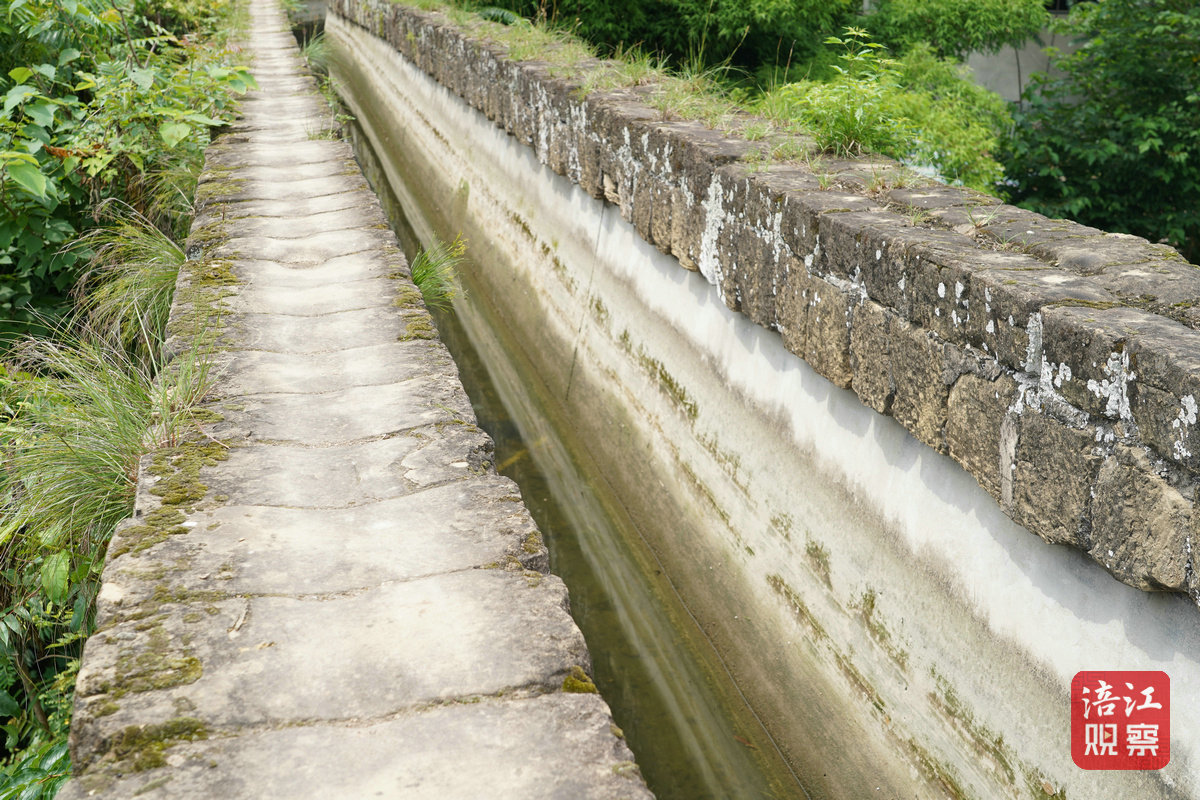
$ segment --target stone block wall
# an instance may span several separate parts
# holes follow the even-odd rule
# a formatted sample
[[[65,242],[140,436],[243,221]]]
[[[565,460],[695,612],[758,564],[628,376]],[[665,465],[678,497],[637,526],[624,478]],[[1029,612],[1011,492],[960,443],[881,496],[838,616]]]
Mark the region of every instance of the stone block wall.
[[[855,391],[864,404],[899,421],[917,439],[960,463],[1014,520],[1048,542],[1082,549],[1119,580],[1144,590],[1186,592],[1200,601],[1191,540],[1200,530],[1196,499],[1200,452],[1197,400],[1200,388],[1200,270],[1168,247],[1034,214],[968,190],[936,184],[916,187],[889,184],[894,164],[878,158],[855,161],[822,157],[814,165],[764,162],[757,144],[666,115],[646,102],[653,86],[582,94],[579,79],[556,77],[548,63],[511,61],[483,23],[466,29],[440,14],[380,0],[332,0],[329,10],[377,35],[534,151],[545,166],[614,204],[645,240],[703,274],[729,308],[780,334],[786,347],[836,385]]]

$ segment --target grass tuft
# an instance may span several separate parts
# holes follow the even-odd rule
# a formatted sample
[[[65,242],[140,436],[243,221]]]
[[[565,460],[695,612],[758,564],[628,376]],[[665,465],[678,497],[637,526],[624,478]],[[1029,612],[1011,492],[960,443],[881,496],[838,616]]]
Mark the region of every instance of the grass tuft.
[[[127,206],[112,214],[110,223],[81,236],[74,246],[93,252],[86,271],[75,287],[76,308],[83,329],[149,365],[156,359],[161,347],[179,269],[186,259],[183,250],[147,218]]]
[[[436,240],[432,247],[420,251],[411,264],[412,280],[420,291],[427,307],[445,310],[449,308],[452,300],[460,290],[457,278],[457,267],[463,260],[466,249],[466,243],[459,234],[450,244]]]

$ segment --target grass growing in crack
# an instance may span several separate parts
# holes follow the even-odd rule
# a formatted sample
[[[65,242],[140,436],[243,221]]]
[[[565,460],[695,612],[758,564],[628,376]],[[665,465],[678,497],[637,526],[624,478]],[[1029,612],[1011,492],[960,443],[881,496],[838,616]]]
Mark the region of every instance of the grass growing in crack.
[[[420,251],[411,264],[412,280],[420,291],[427,307],[446,310],[460,290],[457,278],[457,270],[465,255],[466,243],[460,235],[450,243],[438,241],[431,247]]]
[[[738,108],[722,84],[721,79],[729,69],[725,66],[703,67],[697,59],[682,65],[677,71],[655,86],[648,100],[650,106],[659,110],[664,121],[673,119],[698,120],[715,129],[725,127]]]
[[[341,99],[342,94],[330,72],[331,65],[336,57],[336,53],[321,31],[304,40],[301,53],[309,70],[317,84],[318,91],[328,106],[330,118],[318,127],[306,129],[307,138],[311,140],[335,140],[341,138],[343,125],[354,120]]]

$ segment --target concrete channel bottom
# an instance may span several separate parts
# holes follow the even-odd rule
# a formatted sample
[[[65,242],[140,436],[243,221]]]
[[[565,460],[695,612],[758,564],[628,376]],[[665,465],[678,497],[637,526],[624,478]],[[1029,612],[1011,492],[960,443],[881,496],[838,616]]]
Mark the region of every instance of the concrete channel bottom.
[[[630,753],[586,674],[590,662],[583,638],[567,611],[567,589],[548,570],[547,552],[513,482],[494,473],[490,440],[478,428],[448,352],[433,336],[384,217],[344,142],[313,136],[330,125],[279,8],[270,0],[254,0],[248,47],[260,88],[245,99],[242,120],[210,149],[200,192],[206,200],[188,243],[203,255],[187,265],[180,287],[223,273],[219,325],[191,335],[217,331],[215,420],[194,448],[203,455],[189,468],[184,450],[144,461],[134,521],[121,525],[110,548],[99,604],[99,631],[88,641],[78,682],[72,749],[75,777],[60,798],[650,798]]]

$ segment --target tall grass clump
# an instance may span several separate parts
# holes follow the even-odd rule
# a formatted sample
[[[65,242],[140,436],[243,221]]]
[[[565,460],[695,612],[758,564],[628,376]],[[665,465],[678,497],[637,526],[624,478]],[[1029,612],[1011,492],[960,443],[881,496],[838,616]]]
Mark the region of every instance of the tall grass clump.
[[[75,311],[89,335],[111,343],[150,366],[160,350],[179,269],[186,259],[181,247],[146,217],[130,208],[118,208],[107,226],[94,229],[76,240],[76,246],[87,248],[92,254],[86,270],[75,289]]]
[[[332,50],[322,30],[306,39],[301,49],[301,55],[311,72],[317,76],[328,76]]]
[[[94,602],[107,544],[117,523],[132,514],[140,457],[153,450],[178,443],[195,425],[195,411],[209,389],[207,359],[197,350],[178,356],[168,365],[158,356],[134,356],[91,330],[59,330],[55,338],[26,338],[10,354],[11,365],[0,369],[0,400],[4,417],[0,437],[5,452],[0,480],[0,679],[0,715],[9,719],[3,726],[8,763],[0,768],[0,797],[52,797],[70,772],[66,744],[76,673],[83,640],[93,629]]]
[[[459,234],[450,244],[436,239],[432,247],[421,250],[413,260],[410,267],[413,282],[420,291],[427,307],[448,310],[452,300],[459,292],[457,273],[458,267],[465,257],[466,243]]]

